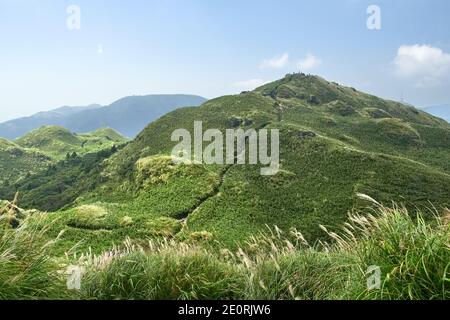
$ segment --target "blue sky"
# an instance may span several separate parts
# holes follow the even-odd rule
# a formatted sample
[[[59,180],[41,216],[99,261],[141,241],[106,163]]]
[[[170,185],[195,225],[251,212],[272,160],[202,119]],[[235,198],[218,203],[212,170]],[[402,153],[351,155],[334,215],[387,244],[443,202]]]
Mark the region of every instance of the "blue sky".
[[[302,70],[387,98],[400,100],[403,93],[405,101],[421,106],[450,103],[450,1],[446,0],[271,0],[131,0],[127,1],[111,0],[0,0],[0,121],[66,105],[108,104],[123,96],[138,94],[165,93],[185,93],[198,94],[208,98],[235,93],[281,77],[287,73]],[[381,10],[381,30],[369,30],[366,23],[369,16],[367,9],[369,5],[377,5]],[[71,5],[79,6],[81,15],[80,30],[69,30],[67,8]]]

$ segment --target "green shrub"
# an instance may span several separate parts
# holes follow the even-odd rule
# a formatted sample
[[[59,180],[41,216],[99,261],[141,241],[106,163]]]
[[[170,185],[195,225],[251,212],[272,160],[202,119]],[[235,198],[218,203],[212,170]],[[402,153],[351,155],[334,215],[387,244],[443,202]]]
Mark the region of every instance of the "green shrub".
[[[173,236],[178,233],[182,229],[182,225],[180,221],[172,218],[164,217],[153,219],[146,223],[146,227],[150,235],[159,236],[164,236],[166,237]]]
[[[98,205],[82,205],[72,210],[72,217],[68,220],[68,225],[72,227],[93,230],[107,229],[111,227],[108,224],[107,219],[109,212],[104,208]]]

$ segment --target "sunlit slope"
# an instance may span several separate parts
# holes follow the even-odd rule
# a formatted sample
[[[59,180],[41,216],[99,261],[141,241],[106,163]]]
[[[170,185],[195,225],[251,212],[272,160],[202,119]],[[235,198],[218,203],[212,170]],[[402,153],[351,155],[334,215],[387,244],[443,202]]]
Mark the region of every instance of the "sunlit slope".
[[[326,81],[315,76],[291,75],[281,81],[291,89],[288,94],[280,96],[277,83],[262,87],[253,92],[211,100],[200,107],[181,109],[169,114],[149,125],[136,139],[106,162],[102,175],[107,181],[93,192],[84,196],[83,201],[98,201],[118,203],[131,208],[129,212],[151,217],[169,217],[175,220],[187,218],[187,223],[181,232],[175,232],[178,237],[189,236],[190,232],[208,231],[216,238],[232,244],[235,240],[243,240],[268,225],[300,228],[312,240],[321,235],[317,224],[335,225],[344,221],[348,211],[359,205],[354,195],[358,192],[364,192],[383,202],[397,201],[415,207],[435,205],[441,207],[447,205],[450,197],[450,177],[448,173],[450,125],[436,118],[407,106],[373,97]],[[172,131],[181,127],[192,131],[194,121],[203,121],[204,130],[211,128],[276,128],[281,130],[281,170],[276,176],[266,177],[260,175],[259,166],[245,165],[222,166],[174,165],[166,157],[166,164],[154,165],[153,161],[169,155],[175,143],[170,141]],[[143,170],[143,163],[147,163],[149,169]]]
[[[124,143],[128,140],[112,129],[107,128],[99,129],[93,132],[84,134],[75,134],[64,128],[56,126],[45,126],[30,132],[22,137],[12,141],[0,138],[0,183],[1,196],[10,198],[17,191],[21,191],[19,186],[23,185],[36,174],[44,174],[49,167],[61,160],[65,159],[69,156],[73,157],[107,150]],[[35,184],[32,188],[27,188],[26,191],[30,191],[39,185]],[[9,188],[8,192],[3,192],[5,187]],[[60,189],[60,193],[64,190]]]
[[[66,228],[61,250],[82,241],[84,247],[107,248],[128,238],[140,241],[164,235],[184,239],[211,241],[219,240],[231,246],[270,226],[276,225],[286,230],[297,227],[312,242],[324,236],[318,225],[336,226],[344,222],[349,211],[362,205],[355,195],[359,192],[367,194],[381,202],[389,204],[393,201],[404,204],[413,211],[417,208],[435,206],[438,212],[449,204],[450,194],[450,127],[446,122],[410,107],[396,102],[386,101],[327,81],[318,77],[296,74],[259,88],[253,92],[211,100],[199,107],[179,109],[153,122],[125,147],[97,165],[95,170],[77,183],[78,197],[75,201],[61,202],[68,210],[51,214],[48,219],[58,217],[55,234]],[[191,164],[175,165],[169,156],[176,143],[170,140],[173,130],[184,128],[193,131],[194,121],[203,121],[203,130],[213,128],[280,129],[280,172],[273,176],[260,176],[260,165],[203,165]]]
[[[42,166],[45,166],[50,163],[51,159],[42,153],[22,147],[10,141],[0,138],[0,184],[5,185],[11,184],[18,180],[27,176],[28,175],[39,171]]]
[[[86,154],[84,153],[95,152],[104,149],[126,142],[127,139],[112,129],[106,128],[97,130],[90,133],[82,134],[76,134],[62,127],[56,126],[45,126],[38,129],[34,130],[15,140],[15,143],[23,147],[37,150],[57,160],[62,159],[69,153]]]

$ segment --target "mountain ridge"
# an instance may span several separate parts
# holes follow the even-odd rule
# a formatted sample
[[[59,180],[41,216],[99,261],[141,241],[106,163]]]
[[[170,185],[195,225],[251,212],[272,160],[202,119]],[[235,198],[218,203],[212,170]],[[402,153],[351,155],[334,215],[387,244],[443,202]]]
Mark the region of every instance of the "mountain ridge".
[[[179,107],[186,106],[197,105],[207,100],[202,97],[193,95],[173,94],[158,95],[130,96],[122,98],[114,102],[107,106],[93,105],[82,107],[62,107],[46,112],[40,112],[28,117],[24,117],[7,121],[0,124],[0,136],[11,140],[19,137],[30,131],[46,125],[58,125],[78,133],[88,132],[105,127],[111,127],[122,134],[129,137],[133,137],[140,131],[150,122],[163,115]]]

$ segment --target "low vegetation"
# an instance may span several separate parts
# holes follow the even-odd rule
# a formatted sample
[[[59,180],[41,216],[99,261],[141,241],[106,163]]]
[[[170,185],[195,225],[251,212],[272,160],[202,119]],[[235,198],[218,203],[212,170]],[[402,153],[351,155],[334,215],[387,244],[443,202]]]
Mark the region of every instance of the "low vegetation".
[[[17,191],[19,192],[19,199],[21,207],[28,208],[35,208],[44,211],[55,211],[73,203],[83,192],[87,192],[96,188],[102,181],[100,174],[102,167],[102,162],[117,151],[120,147],[114,147],[82,156],[75,154],[68,155],[65,159],[55,163],[50,163],[46,167],[42,162],[39,172],[33,175],[29,175],[14,182],[0,185],[0,190],[1,198],[12,200]]]
[[[42,245],[43,230],[33,229],[27,221],[20,229],[3,229],[0,239],[1,281],[11,285],[0,288],[0,298],[65,298],[80,299],[380,299],[422,300],[450,298],[450,229],[448,213],[441,218],[437,216],[427,224],[422,213],[410,215],[405,208],[398,207],[388,208],[378,205],[376,209],[367,209],[363,212],[350,215],[349,221],[337,231],[325,230],[330,240],[312,245],[307,242],[299,231],[294,229],[282,231],[277,226],[257,235],[234,251],[209,246],[199,241],[182,242],[166,238],[139,245],[128,240],[123,244],[98,255],[88,253],[80,257],[68,256],[62,260],[51,256],[49,249],[54,241]],[[81,282],[81,290],[69,291],[61,285],[67,280],[63,269],[69,264],[78,266],[85,270]],[[370,280],[377,274],[370,270],[380,270],[379,284]],[[55,242],[64,241],[59,237]]]
[[[63,127],[55,126],[45,126],[38,129],[34,130],[15,140],[15,143],[25,148],[33,149],[42,153],[53,159],[61,160],[69,155],[76,154],[83,154],[96,152],[116,146],[124,143],[128,140],[117,132],[112,129],[106,128],[99,129],[90,133],[82,134],[73,133]]]
[[[58,162],[87,154],[96,153],[123,145],[128,140],[114,130],[107,128],[99,129],[93,132],[84,134],[75,134],[64,128],[56,126],[45,126],[32,131],[13,141],[9,141],[0,137],[0,187],[6,186],[7,187],[26,182],[32,176],[41,174],[45,170]],[[1,198],[5,198],[4,193]]]

